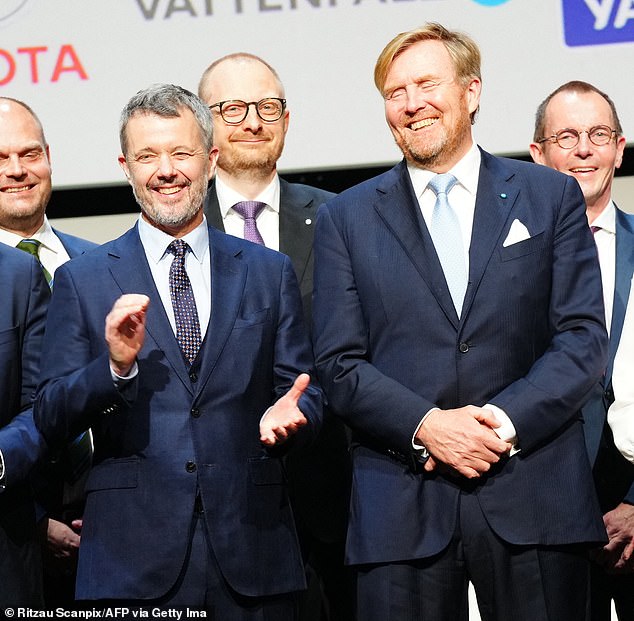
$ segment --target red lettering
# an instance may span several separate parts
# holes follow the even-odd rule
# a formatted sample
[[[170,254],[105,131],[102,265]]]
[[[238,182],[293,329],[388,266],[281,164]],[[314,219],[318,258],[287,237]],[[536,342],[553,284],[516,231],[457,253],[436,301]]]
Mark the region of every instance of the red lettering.
[[[83,81],[89,78],[83,67],[72,45],[62,45],[53,73],[51,80],[53,82],[58,81],[61,73],[64,72],[76,72]],[[64,65],[65,57],[69,57],[70,61],[70,65]]]
[[[39,47],[18,48],[18,53],[24,53],[28,55],[30,59],[31,79],[33,83],[38,83],[39,79],[37,59],[37,54],[42,52],[46,52],[48,48],[44,46],[37,46]]]
[[[16,70],[16,65],[14,60],[11,54],[4,50],[0,48],[0,57],[2,57],[7,61],[8,69],[6,75],[2,78],[0,78],[0,87],[10,82],[14,78]]]

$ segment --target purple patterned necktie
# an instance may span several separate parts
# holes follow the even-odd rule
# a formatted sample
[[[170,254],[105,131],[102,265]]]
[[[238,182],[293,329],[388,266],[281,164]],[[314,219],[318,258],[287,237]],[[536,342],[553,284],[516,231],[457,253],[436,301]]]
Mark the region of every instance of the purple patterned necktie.
[[[170,243],[167,249],[168,252],[174,255],[169,274],[169,283],[170,295],[174,312],[176,325],[176,337],[182,351],[189,364],[192,364],[201,346],[201,336],[199,320],[191,283],[185,269],[185,260],[187,253],[190,249],[189,245],[180,238]]]
[[[266,207],[266,203],[255,201],[242,201],[237,203],[232,207],[244,220],[244,239],[261,245],[265,245],[262,237],[257,227],[256,219],[262,210]]]

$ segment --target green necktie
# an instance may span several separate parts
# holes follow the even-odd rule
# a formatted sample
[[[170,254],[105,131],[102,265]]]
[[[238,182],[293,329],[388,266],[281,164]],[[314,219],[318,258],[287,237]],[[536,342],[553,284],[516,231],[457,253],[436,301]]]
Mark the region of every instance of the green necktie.
[[[52,289],[53,279],[51,275],[41,262],[39,256],[39,250],[41,243],[40,241],[33,239],[28,238],[22,240],[17,244],[17,248],[26,252],[30,254],[36,258],[41,267],[46,280],[49,285]]]

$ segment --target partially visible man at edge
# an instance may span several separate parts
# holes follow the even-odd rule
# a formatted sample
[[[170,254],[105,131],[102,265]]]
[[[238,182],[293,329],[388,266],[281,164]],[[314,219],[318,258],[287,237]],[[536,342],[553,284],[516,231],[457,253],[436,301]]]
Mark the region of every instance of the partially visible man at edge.
[[[612,599],[620,621],[634,621],[634,560],[623,557],[623,553],[634,540],[634,467],[621,456],[615,446],[611,430],[606,422],[608,408],[614,400],[612,379],[615,356],[621,338],[634,268],[634,216],[617,207],[611,195],[615,171],[621,166],[626,142],[615,105],[608,95],[586,81],[572,81],[562,85],[549,94],[537,109],[533,141],[529,148],[534,161],[574,177],[578,181],[584,195],[588,222],[593,232],[598,251],[601,270],[606,325],[609,335],[609,359],[604,377],[596,386],[589,401],[582,409],[586,444],[610,542],[593,556],[591,579],[592,621],[609,621]]]
[[[2,187],[0,194],[0,242],[35,255],[44,270],[47,281],[52,284],[57,267],[72,258],[97,247],[94,243],[53,229],[46,216],[46,210],[52,194],[52,172],[49,148],[40,119],[26,103],[12,98],[0,97],[0,144],[10,145],[10,150],[18,155],[3,171],[0,180]],[[43,547],[44,596],[47,607],[52,608],[59,606],[71,607],[74,599],[77,553],[80,541],[81,515],[83,508],[83,488],[89,467],[90,455],[90,437],[86,436],[84,445],[77,445],[75,454],[66,447],[55,458],[38,464],[33,474],[33,480],[38,508],[38,521]],[[83,449],[78,462],[71,458]]]

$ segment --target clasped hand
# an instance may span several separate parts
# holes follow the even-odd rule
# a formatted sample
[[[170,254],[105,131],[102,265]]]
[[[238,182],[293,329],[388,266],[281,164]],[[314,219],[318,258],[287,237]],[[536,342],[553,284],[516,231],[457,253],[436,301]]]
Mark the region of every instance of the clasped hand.
[[[417,438],[426,448],[431,456],[425,465],[425,470],[431,472],[442,463],[466,478],[476,478],[489,471],[492,465],[496,464],[504,454],[508,453],[512,447],[510,443],[503,441],[493,430],[501,425],[491,410],[469,405],[460,408],[448,410],[434,410],[427,416],[417,432]]]

